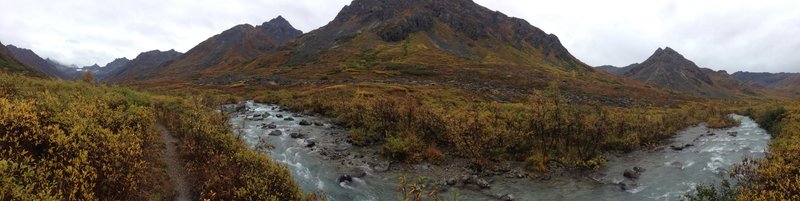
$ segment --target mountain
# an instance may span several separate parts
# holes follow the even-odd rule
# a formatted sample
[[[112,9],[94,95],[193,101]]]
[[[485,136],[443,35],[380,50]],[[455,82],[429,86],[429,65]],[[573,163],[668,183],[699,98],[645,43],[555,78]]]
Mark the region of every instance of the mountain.
[[[521,19],[507,16],[497,11],[492,11],[469,0],[440,1],[436,0],[354,0],[326,25],[303,35],[271,51],[252,51],[247,55],[235,47],[253,50],[254,41],[241,44],[239,38],[249,39],[248,30],[258,29],[243,24],[210,38],[158,71],[142,72],[146,75],[130,84],[145,86],[163,86],[171,84],[205,86],[216,86],[293,87],[339,83],[353,84],[371,82],[406,85],[455,87],[471,91],[486,97],[503,101],[525,99],[535,90],[545,88],[553,83],[559,83],[561,90],[580,101],[630,102],[633,98],[648,100],[675,100],[680,95],[605,73],[600,73],[571,55],[555,35],[549,34]],[[288,27],[282,18],[276,18],[276,22]]]
[[[800,73],[768,73],[740,72],[742,71],[732,74],[735,78],[743,82],[754,83],[765,87],[772,88],[795,88],[800,87]]]
[[[132,61],[124,57],[122,58],[118,58],[111,62],[107,64],[106,65],[95,72],[96,76],[101,79],[106,77],[113,72],[117,71],[119,69],[123,68],[129,64]]]
[[[112,62],[112,66],[117,66],[117,67],[108,72],[102,79],[102,81],[118,83],[123,83],[137,81],[147,79],[152,75],[148,72],[156,72],[166,64],[182,55],[183,54],[174,50],[165,51],[153,50],[154,51],[145,52],[140,54],[134,59],[122,66],[118,66],[117,65],[125,63],[124,58],[117,63]]]
[[[317,62],[330,63],[337,63],[342,55],[349,55],[372,52],[397,62],[430,65],[448,65],[462,63],[478,63],[553,66],[561,69],[586,71],[588,67],[570,54],[555,35],[546,33],[522,19],[509,17],[502,13],[490,10],[469,0],[452,0],[448,1],[430,0],[390,0],[386,1],[356,0],[344,7],[334,20],[327,25],[303,36],[297,40],[291,48],[292,53],[286,62],[290,65],[305,64]],[[418,57],[425,60],[419,62]]]
[[[800,96],[800,73],[764,73],[742,72],[735,72],[732,76],[739,81],[747,83],[764,87],[772,90],[779,95],[783,95],[789,97],[796,97]]]
[[[152,74],[156,76],[169,74],[171,76],[182,75],[232,66],[238,66],[252,60],[256,57],[265,53],[273,52],[283,45],[293,40],[302,34],[302,31],[296,29],[285,19],[281,16],[255,27],[248,24],[239,25],[227,30],[204,41],[180,57],[158,72],[142,72]]]
[[[61,71],[54,66],[49,62],[41,57],[31,50],[17,47],[13,45],[6,45],[7,48],[17,60],[28,66],[29,66],[51,77],[63,79],[68,79],[67,74]]]
[[[629,71],[639,65],[638,63],[634,63],[636,64],[632,64],[625,67],[618,67],[610,65],[606,65],[594,67],[597,69],[599,69],[610,73],[618,76],[622,76]]]
[[[625,73],[624,77],[650,84],[656,85],[664,88],[679,92],[692,94],[706,97],[727,98],[733,97],[739,95],[754,95],[759,91],[748,85],[741,83],[732,76],[723,71],[716,71],[701,68],[673,49],[667,47],[664,49],[660,48],[651,56],[645,61],[640,64],[635,66]]]
[[[118,58],[102,67],[97,64],[90,66],[86,66],[79,69],[79,71],[76,71],[79,76],[81,72],[86,72],[86,71],[94,73],[96,78],[99,80],[103,80],[106,77],[113,72],[118,72],[117,70],[125,67],[130,61],[129,59],[122,57],[124,58]]]
[[[68,80],[73,80],[82,74],[81,73],[78,66],[73,65],[69,65],[69,66],[58,61],[48,58],[44,59],[52,66],[62,74],[62,75],[61,79]]]
[[[24,75],[38,77],[47,77],[44,73],[26,65],[21,62],[15,58],[11,51],[4,45],[0,42],[0,72],[15,74],[19,74]]]

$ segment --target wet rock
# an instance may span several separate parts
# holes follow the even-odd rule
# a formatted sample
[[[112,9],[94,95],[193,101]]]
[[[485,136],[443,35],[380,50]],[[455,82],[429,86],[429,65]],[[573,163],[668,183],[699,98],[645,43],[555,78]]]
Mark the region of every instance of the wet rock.
[[[451,186],[455,185],[457,183],[457,179],[453,178],[450,178],[445,180],[445,184]]]
[[[311,148],[315,146],[316,146],[316,142],[311,140],[308,140],[306,143],[305,147]]]
[[[671,145],[670,148],[676,151],[681,151],[685,148],[683,146],[679,146]]]
[[[673,167],[683,168],[681,167],[683,167],[683,163],[679,161],[674,161],[669,164],[669,165]]]
[[[641,173],[646,171],[646,169],[638,166],[636,166],[632,169],[635,171]]]
[[[689,144],[680,145],[680,146],[672,145],[669,147],[676,151],[681,151],[685,149],[686,148],[695,146],[694,144],[689,143]]]
[[[488,181],[479,178],[475,180],[475,184],[481,188],[482,189],[487,189],[491,187]]]
[[[278,118],[282,118],[285,117],[281,114],[276,114],[275,116]]]
[[[299,125],[305,126],[309,126],[313,124],[312,123],[306,120],[301,120],[299,123]]]
[[[265,125],[264,128],[271,129],[276,129],[277,127],[277,125],[273,123],[272,123]]]
[[[495,196],[498,200],[505,201],[511,201],[515,200],[514,196],[511,194],[499,194]]]
[[[299,133],[291,133],[290,136],[291,138],[296,139],[305,138],[306,136],[305,134]]]
[[[728,135],[732,137],[737,137],[738,133],[739,132],[728,132]]]
[[[288,117],[283,119],[286,121],[294,121],[295,119],[291,117]]]
[[[282,131],[278,130],[274,130],[272,131],[267,135],[274,136],[280,136],[282,135]]]
[[[324,126],[324,124],[320,122],[315,121],[315,122],[312,123],[316,126]]]
[[[338,178],[338,182],[340,183],[344,182],[349,183],[353,181],[353,179],[350,175],[344,174],[346,175],[343,175]]]
[[[379,172],[385,172],[389,170],[390,166],[390,164],[388,163],[380,163],[376,164],[372,167],[374,171]]]
[[[243,112],[248,109],[247,108],[246,104],[243,102],[238,104],[234,107],[234,111],[237,112]]]
[[[625,170],[623,174],[623,176],[629,179],[638,179],[641,175],[641,173],[634,170]]]
[[[303,115],[298,113],[295,113],[291,115],[294,117],[303,117]]]

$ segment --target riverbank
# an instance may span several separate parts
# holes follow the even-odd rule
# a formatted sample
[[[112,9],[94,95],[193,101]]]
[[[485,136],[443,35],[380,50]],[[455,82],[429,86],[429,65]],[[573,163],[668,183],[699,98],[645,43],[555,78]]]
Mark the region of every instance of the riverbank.
[[[607,155],[610,163],[596,172],[582,171],[557,171],[546,174],[535,174],[525,171],[521,163],[508,162],[497,165],[496,171],[476,171],[467,166],[468,162],[463,159],[448,157],[437,164],[416,164],[394,163],[382,156],[378,147],[357,147],[350,144],[346,130],[329,122],[333,121],[311,114],[293,113],[275,105],[266,105],[248,102],[242,105],[225,107],[233,113],[231,123],[238,131],[237,135],[253,147],[267,153],[275,160],[289,165],[296,179],[304,190],[320,192],[329,196],[330,200],[378,200],[389,197],[393,198],[402,196],[397,192],[400,177],[405,177],[410,183],[417,183],[428,191],[438,191],[440,196],[451,197],[456,193],[461,200],[514,199],[520,200],[583,199],[595,198],[598,194],[605,199],[637,198],[641,199],[676,198],[698,183],[707,182],[738,160],[746,153],[755,155],[765,148],[768,135],[749,119],[741,116],[734,116],[743,123],[738,127],[727,129],[709,129],[702,125],[683,130],[667,144],[653,149],[633,152],[628,154]],[[641,167],[642,171],[636,178],[626,178],[623,173],[635,167]],[[741,137],[732,135],[727,132],[742,133]],[[728,147],[726,143],[739,145]],[[658,179],[670,179],[666,183]]]

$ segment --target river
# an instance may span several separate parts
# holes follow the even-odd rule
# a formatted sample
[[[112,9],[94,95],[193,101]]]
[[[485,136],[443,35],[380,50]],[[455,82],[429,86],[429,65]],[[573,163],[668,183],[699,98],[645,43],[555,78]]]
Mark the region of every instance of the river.
[[[511,194],[518,200],[681,200],[683,195],[700,183],[719,183],[731,166],[742,161],[743,157],[762,157],[771,137],[751,119],[744,116],[732,115],[743,123],[739,126],[726,129],[709,129],[702,125],[690,127],[681,131],[663,147],[624,154],[608,154],[608,164],[596,172],[579,177],[555,177],[546,181],[535,179],[510,179],[497,176],[487,179],[491,182],[491,189],[481,190],[470,190],[453,187],[449,192],[440,195],[449,199],[455,191],[460,200],[496,200],[495,195]],[[398,177],[402,175],[412,178],[431,175],[422,173],[375,170],[381,160],[373,157],[374,153],[358,154],[370,151],[349,145],[345,140],[346,130],[332,126],[326,118],[298,114],[285,111],[279,106],[247,102],[245,111],[232,114],[230,123],[234,128],[237,135],[253,148],[269,155],[272,159],[288,166],[303,191],[317,192],[326,196],[331,200],[398,200]],[[634,167],[644,168],[638,179],[630,179],[623,176],[623,172]],[[343,174],[366,174],[359,178],[353,177],[352,182],[338,182]],[[419,172],[431,173],[437,166],[425,165]],[[674,150],[670,146],[683,147],[692,144],[681,150]],[[303,120],[312,125],[299,125]],[[271,148],[264,148],[263,144],[270,144]],[[618,183],[625,183],[624,188]]]

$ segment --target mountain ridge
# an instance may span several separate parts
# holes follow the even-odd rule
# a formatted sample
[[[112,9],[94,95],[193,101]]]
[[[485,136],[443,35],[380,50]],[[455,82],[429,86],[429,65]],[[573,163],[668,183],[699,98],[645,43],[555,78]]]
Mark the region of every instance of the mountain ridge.
[[[61,79],[69,79],[69,75],[66,73],[60,70],[49,62],[41,57],[33,51],[29,49],[19,47],[10,44],[6,46],[7,48],[17,60],[28,66],[32,67],[38,71],[42,72],[48,76]]]
[[[742,95],[756,95],[764,92],[758,87],[741,82],[733,76],[724,71],[716,71],[706,68],[702,68],[673,49],[669,47],[664,48],[659,48],[649,57],[644,62],[621,68],[610,66],[601,66],[596,69],[604,70],[616,75],[645,83],[659,86],[671,90],[700,96],[716,98],[731,98]]]

